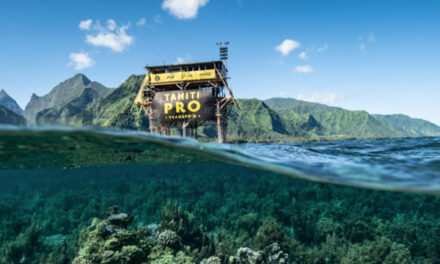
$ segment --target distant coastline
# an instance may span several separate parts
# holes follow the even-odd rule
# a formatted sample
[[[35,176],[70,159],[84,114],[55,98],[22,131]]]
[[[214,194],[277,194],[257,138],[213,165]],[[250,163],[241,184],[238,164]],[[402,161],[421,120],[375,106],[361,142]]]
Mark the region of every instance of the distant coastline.
[[[229,115],[228,132],[228,142],[233,143],[249,142],[256,143],[291,142],[318,141],[357,139],[372,139],[406,137],[421,137],[440,136],[440,127],[428,121],[399,114],[393,115],[372,115],[365,111],[352,111],[341,108],[289,98],[272,98],[267,100],[251,99],[236,99],[241,109],[233,109]],[[54,87],[47,95],[39,96],[33,94],[23,112],[13,99],[3,91],[1,101],[4,108],[15,108],[0,118],[0,124],[9,124],[22,125],[22,122],[11,122],[12,116],[22,112],[28,125],[58,125],[78,127],[92,126],[144,131],[148,131],[148,120],[141,112],[131,109],[133,101],[145,75],[132,75],[116,89],[108,88],[97,82],[92,81],[82,74],[77,74]],[[214,141],[217,135],[214,124],[206,124],[198,130],[199,141]],[[180,131],[176,130],[171,133],[177,136]]]

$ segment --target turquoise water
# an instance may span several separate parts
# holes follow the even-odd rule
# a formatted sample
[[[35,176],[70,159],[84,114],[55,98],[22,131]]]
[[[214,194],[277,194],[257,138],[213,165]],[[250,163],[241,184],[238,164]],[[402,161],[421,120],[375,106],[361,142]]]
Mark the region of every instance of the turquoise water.
[[[259,157],[272,164],[280,165],[288,171],[293,168],[290,174],[297,172],[306,178],[319,181],[327,181],[337,183],[371,188],[430,193],[439,193],[440,189],[440,138],[428,137],[424,138],[408,138],[365,140],[353,140],[312,142],[289,144],[242,144],[240,148]]]
[[[274,263],[440,263],[440,200],[438,196],[440,138],[431,138],[320,142],[288,144],[247,144],[235,145],[201,144],[195,141],[172,138],[152,137],[142,133],[104,130],[74,130],[65,128],[31,129],[4,127],[0,132],[0,263]],[[125,213],[127,217],[117,223],[112,219]]]

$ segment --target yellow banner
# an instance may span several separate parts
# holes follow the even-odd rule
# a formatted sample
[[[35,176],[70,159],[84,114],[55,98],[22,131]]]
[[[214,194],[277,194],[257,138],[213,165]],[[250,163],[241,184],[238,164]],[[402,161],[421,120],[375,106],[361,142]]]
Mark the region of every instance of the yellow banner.
[[[155,74],[151,73],[150,75],[152,84],[159,83],[177,82],[184,81],[192,81],[197,80],[214,79],[215,77],[215,70],[213,69],[211,70],[201,70],[197,71],[181,72],[167,73]]]

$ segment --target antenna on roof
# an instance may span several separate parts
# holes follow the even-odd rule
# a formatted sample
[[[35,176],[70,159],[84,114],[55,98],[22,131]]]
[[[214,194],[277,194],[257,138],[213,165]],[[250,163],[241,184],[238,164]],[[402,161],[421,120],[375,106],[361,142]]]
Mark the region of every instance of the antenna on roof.
[[[222,60],[225,65],[228,58],[228,48],[229,42],[220,42],[216,43],[219,48],[219,52],[220,60]]]

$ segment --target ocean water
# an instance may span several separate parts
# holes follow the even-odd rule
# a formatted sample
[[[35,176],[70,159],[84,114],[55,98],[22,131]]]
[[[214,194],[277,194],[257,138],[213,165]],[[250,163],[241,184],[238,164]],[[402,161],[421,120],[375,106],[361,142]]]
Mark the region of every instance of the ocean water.
[[[238,145],[202,144],[190,139],[166,138],[136,132],[84,129],[55,128],[28,129],[4,126],[0,131],[0,263],[209,263],[440,263],[440,172],[440,138],[361,140],[283,144],[242,144]]]

